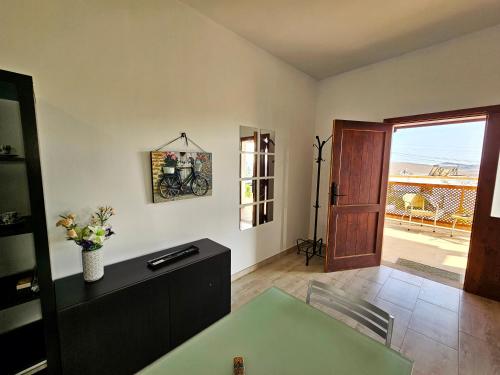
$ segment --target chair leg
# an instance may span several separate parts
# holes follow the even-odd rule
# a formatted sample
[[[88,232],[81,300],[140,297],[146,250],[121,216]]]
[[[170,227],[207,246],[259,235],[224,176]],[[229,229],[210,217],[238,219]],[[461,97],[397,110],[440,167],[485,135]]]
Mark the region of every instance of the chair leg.
[[[433,232],[435,233],[436,232],[436,228],[437,224],[436,225],[437,221],[437,214],[434,218]]]
[[[394,317],[391,315],[388,322],[388,326],[386,336],[386,340],[385,345],[390,348],[391,348],[391,344],[392,338],[394,321]]]
[[[450,232],[450,237],[453,237],[453,233],[457,222],[457,219],[455,219],[452,224],[451,233]]]
[[[412,220],[412,214],[410,211],[409,218],[408,226],[407,230],[410,231],[410,228]]]
[[[306,304],[310,304],[310,298],[312,290],[312,281],[309,281],[308,286],[306,297]]]

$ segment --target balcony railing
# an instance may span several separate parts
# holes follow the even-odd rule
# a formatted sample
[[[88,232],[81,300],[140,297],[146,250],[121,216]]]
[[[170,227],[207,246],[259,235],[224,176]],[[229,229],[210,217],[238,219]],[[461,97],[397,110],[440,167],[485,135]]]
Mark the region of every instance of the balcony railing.
[[[452,215],[472,215],[474,211],[476,198],[477,184],[477,179],[471,178],[433,178],[425,176],[421,177],[398,177],[389,177],[386,212],[386,217],[400,219],[404,213],[408,215],[403,200],[403,195],[409,193],[417,193],[422,195],[425,200],[425,210],[437,211],[437,226],[450,228],[453,223],[454,219]],[[456,228],[471,230],[471,223],[465,220],[461,220],[456,223]],[[428,218],[424,218],[424,223],[433,224],[433,219]],[[415,221],[420,221],[420,217],[416,216]],[[409,216],[404,217],[407,220]]]

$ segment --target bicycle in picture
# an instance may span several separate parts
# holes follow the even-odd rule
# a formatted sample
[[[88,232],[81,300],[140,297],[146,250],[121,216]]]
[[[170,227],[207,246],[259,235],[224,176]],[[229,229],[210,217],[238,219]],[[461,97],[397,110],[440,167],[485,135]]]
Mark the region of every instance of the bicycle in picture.
[[[202,166],[202,162],[195,163],[195,160],[190,156],[188,162],[184,163],[176,160],[166,160],[162,176],[159,181],[159,192],[162,197],[169,200],[174,199],[181,195],[192,193],[193,195],[200,196],[206,195],[209,189],[209,183],[207,179],[200,174]],[[181,171],[189,168],[190,170],[186,177],[182,179]]]

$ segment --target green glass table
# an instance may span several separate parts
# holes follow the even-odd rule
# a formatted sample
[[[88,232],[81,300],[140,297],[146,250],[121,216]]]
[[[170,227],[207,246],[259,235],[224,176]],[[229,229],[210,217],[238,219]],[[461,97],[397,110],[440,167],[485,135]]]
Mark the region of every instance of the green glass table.
[[[308,305],[304,302],[276,288],[272,287],[233,313],[220,320],[144,369],[139,374],[188,375],[192,374],[215,375],[231,375],[233,371],[233,357],[240,356],[244,357],[245,375],[303,375],[312,374],[316,375],[331,374],[360,375],[364,374],[377,375],[395,375],[412,374],[412,362],[379,342],[355,330],[347,325]]]

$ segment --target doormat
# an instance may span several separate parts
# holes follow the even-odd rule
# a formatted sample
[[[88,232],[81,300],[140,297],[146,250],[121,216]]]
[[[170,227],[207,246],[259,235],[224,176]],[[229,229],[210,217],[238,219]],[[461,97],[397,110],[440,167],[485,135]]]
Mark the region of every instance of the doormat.
[[[444,278],[455,281],[460,281],[460,274],[453,272],[441,269],[420,263],[409,260],[402,258],[398,258],[396,264],[423,272],[436,276]]]

